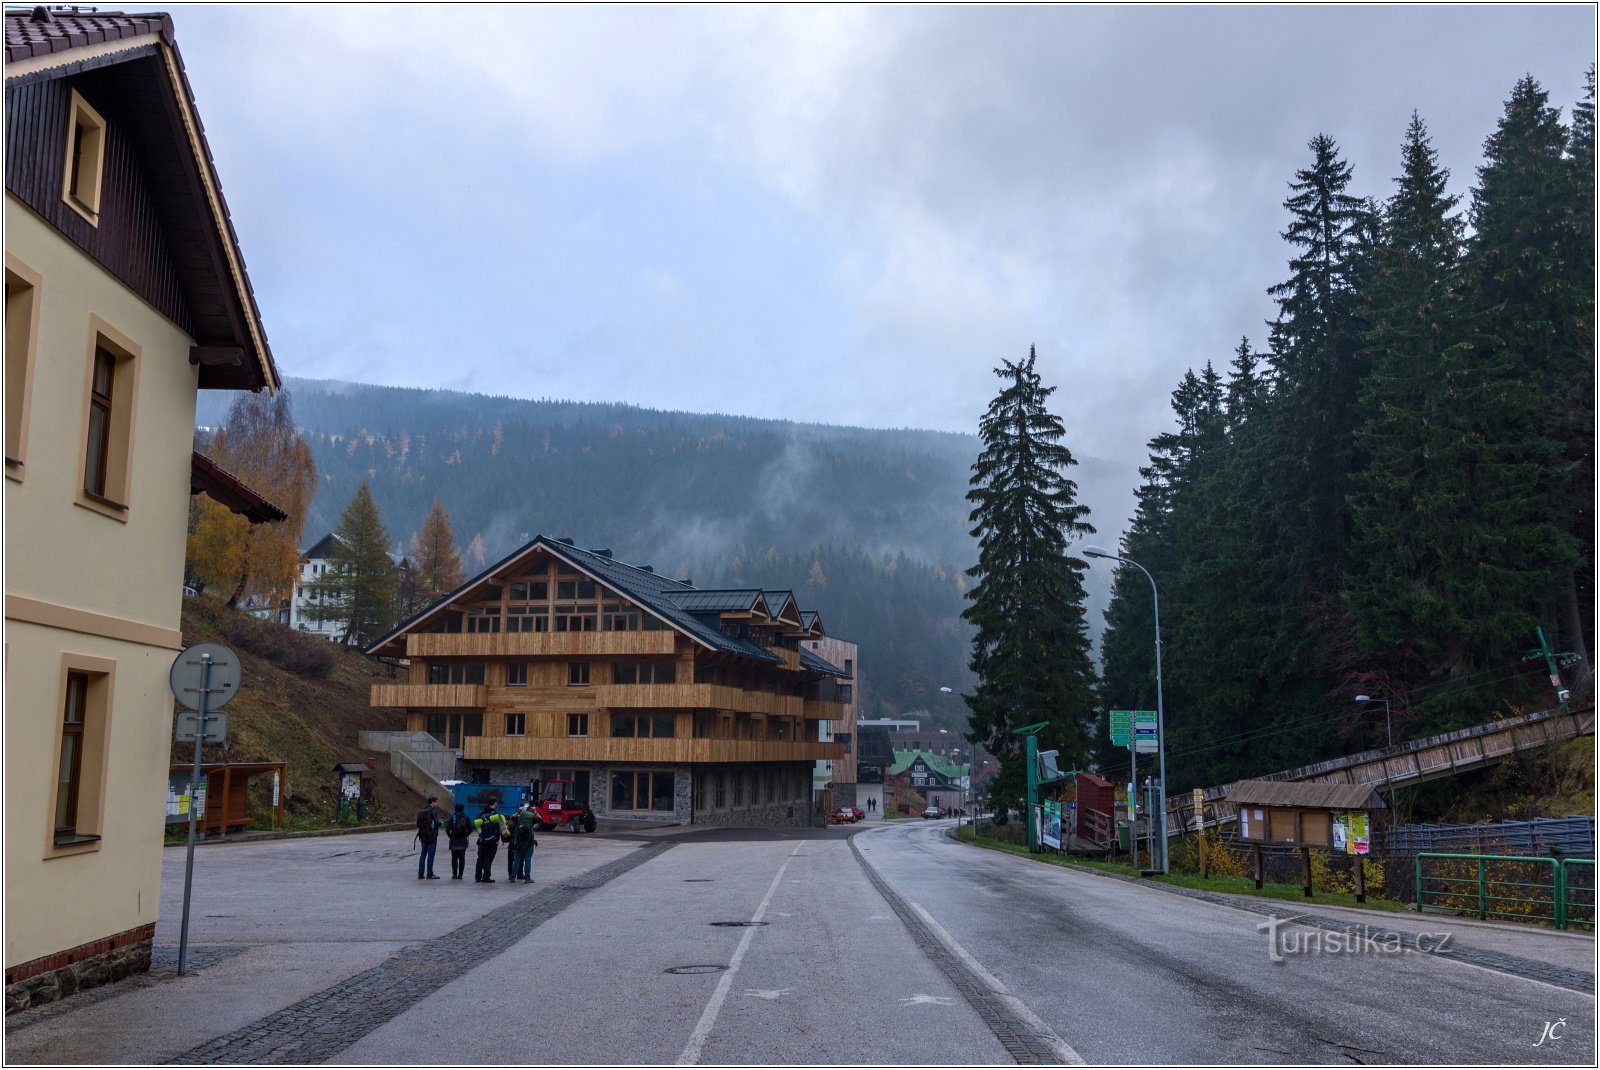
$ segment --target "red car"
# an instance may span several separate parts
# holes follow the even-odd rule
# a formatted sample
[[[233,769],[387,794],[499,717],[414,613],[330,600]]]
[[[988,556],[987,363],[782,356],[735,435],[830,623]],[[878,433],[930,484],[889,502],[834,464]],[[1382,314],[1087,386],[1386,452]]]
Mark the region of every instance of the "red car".
[[[841,808],[846,809],[853,813],[855,821],[860,821],[865,819],[865,812],[859,807],[851,805]]]

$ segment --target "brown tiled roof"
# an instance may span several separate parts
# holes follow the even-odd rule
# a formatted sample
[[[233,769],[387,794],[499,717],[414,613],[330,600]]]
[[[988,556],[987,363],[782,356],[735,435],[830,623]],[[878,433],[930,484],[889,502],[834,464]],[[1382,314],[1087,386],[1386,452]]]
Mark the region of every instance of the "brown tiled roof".
[[[31,12],[12,10],[5,12],[5,61],[9,62],[61,52],[72,48],[158,33],[173,44],[173,23],[166,13],[127,14],[120,12],[51,11],[48,7],[36,7]]]
[[[194,451],[192,456],[191,493],[205,493],[235,513],[245,516],[252,523],[259,523],[285,520],[287,514],[237,477],[198,451]]]

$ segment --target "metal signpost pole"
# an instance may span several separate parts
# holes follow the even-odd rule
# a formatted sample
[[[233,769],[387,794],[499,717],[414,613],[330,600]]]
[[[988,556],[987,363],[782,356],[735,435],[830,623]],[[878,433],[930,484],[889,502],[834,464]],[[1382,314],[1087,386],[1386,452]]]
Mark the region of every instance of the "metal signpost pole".
[[[1137,798],[1137,750],[1131,735],[1129,745],[1130,757],[1130,777],[1128,789],[1128,820],[1130,851],[1130,862],[1135,871],[1138,872],[1138,845],[1137,822],[1138,803]]]
[[[195,738],[194,763],[190,789],[188,839],[177,975],[182,976],[185,970],[191,896],[194,853],[197,825],[196,816],[202,761],[202,748],[205,732],[211,671],[211,655],[204,652],[201,656],[201,684],[197,702],[198,720]]]
[[[1161,649],[1158,590],[1152,575],[1147,569],[1136,561],[1118,555],[1098,546],[1089,545],[1082,549],[1086,557],[1108,559],[1133,566],[1145,575],[1152,589],[1155,631],[1155,656],[1157,699],[1157,741],[1160,818],[1160,870],[1164,873],[1168,872],[1166,835],[1167,825],[1165,798],[1165,742],[1164,711],[1161,674]]]

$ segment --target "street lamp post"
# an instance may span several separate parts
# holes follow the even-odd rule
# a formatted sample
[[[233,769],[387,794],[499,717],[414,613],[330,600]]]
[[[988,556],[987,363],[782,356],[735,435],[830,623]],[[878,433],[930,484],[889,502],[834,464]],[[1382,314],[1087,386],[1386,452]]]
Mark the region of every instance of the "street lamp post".
[[[969,804],[968,808],[973,839],[976,844],[976,817],[975,794],[976,747],[974,746],[968,756],[968,773],[967,800]],[[939,686],[939,692],[945,694],[953,694],[953,688],[946,686]]]
[[[1375,698],[1368,695],[1362,694],[1355,696],[1354,701],[1360,703],[1379,701],[1383,702],[1385,709],[1387,745],[1393,747],[1391,703],[1388,698]]]
[[[1149,582],[1152,590],[1155,626],[1155,659],[1157,692],[1158,780],[1160,787],[1158,804],[1160,815],[1160,869],[1163,874],[1168,873],[1167,806],[1166,799],[1164,710],[1162,690],[1160,625],[1159,616],[1159,597],[1156,584],[1150,572],[1137,562],[1120,556],[1100,547],[1091,545],[1083,548],[1084,556],[1091,558],[1103,558],[1131,565],[1144,574]]]

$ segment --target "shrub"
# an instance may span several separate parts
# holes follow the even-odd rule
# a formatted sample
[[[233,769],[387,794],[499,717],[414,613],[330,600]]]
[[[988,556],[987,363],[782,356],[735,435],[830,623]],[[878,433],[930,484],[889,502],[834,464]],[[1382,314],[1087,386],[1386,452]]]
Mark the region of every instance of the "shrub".
[[[299,676],[318,679],[326,678],[339,662],[338,649],[326,639],[297,632],[284,625],[269,621],[263,621],[239,612],[227,626],[227,641],[232,645],[273,663],[283,670]]]

